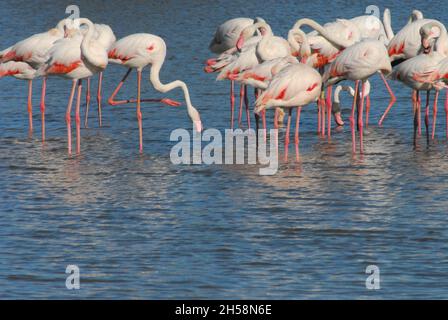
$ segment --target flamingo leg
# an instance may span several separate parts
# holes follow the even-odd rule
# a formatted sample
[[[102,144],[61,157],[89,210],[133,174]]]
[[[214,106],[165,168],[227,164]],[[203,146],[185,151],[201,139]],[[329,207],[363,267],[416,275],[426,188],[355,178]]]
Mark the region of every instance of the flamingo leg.
[[[132,103],[136,103],[137,101],[136,99],[118,100],[119,101],[114,100],[116,95],[117,95],[127,78],[132,70],[131,68],[130,68],[117,86],[108,100],[108,103],[113,106],[127,104]],[[182,104],[178,102],[167,98],[162,98],[164,99],[140,99],[140,102],[158,102],[171,106],[179,106]]]
[[[291,122],[291,116],[292,108],[288,108],[288,114],[287,127],[285,135],[284,154],[284,161],[287,162],[288,160],[289,138]]]
[[[371,103],[370,98],[370,94],[366,96],[366,114],[365,127],[368,128],[369,119],[370,109],[370,105]]]
[[[438,109],[437,102],[438,104],[439,90],[436,90],[435,95],[433,109],[433,116],[432,131],[432,135],[431,137],[433,141],[435,137],[436,121]]]
[[[349,120],[350,120],[351,131],[352,135],[352,152],[354,153],[356,152],[355,127],[355,110],[357,103],[358,94],[359,80],[356,80],[355,83],[355,93],[353,99],[351,115]]]
[[[98,117],[99,127],[102,127],[102,86],[103,76],[103,72],[100,72],[99,75],[98,80],[97,97],[98,113]]]
[[[430,96],[430,92],[428,89],[427,94],[425,110],[425,122],[426,132],[427,144],[429,144],[429,110]]]
[[[80,150],[81,142],[81,136],[80,129],[81,125],[80,108],[81,100],[82,86],[82,82],[81,78],[78,82],[77,100],[75,112],[76,133],[77,138],[76,153],[79,154],[81,149]]]
[[[137,70],[138,80],[137,91],[138,89],[137,96],[137,117],[139,129],[139,150],[141,154],[143,151],[143,145],[142,126],[142,116],[140,103],[141,95],[141,78],[142,74],[141,70]]]
[[[317,128],[317,132],[319,136],[320,135],[321,127],[321,102],[320,97],[317,102],[317,106],[318,110],[317,115],[318,115],[317,119],[318,118],[317,122],[318,122]]]
[[[363,154],[364,152],[363,133],[363,125],[364,127],[363,120],[363,110],[364,106],[365,86],[365,81],[362,81],[362,85],[361,94],[360,104],[358,118],[358,124],[360,140],[360,153]]]
[[[331,101],[332,95],[332,86],[329,86],[327,89],[326,103],[327,109],[327,134],[329,139],[331,135],[331,124],[332,106],[332,99]]]
[[[45,112],[46,106],[45,106],[46,86],[46,82],[47,78],[44,76],[42,79],[42,83],[41,102],[40,106],[41,112],[41,120],[42,126],[41,124],[42,136],[42,142],[45,142],[45,131],[46,133],[45,124]]]
[[[420,93],[421,92],[417,91],[417,99],[418,117],[418,136],[421,136],[422,132],[421,125],[421,100]]]
[[[259,125],[259,120],[260,116],[256,113],[255,114],[255,118],[256,132],[255,130],[256,134],[256,150],[258,154],[258,147],[259,143],[258,139]]]
[[[88,128],[88,117],[90,104],[91,96],[90,85],[91,79],[89,78],[91,77],[87,78],[86,99],[86,107],[85,116],[84,127],[87,128]]]
[[[66,112],[67,135],[68,141],[68,154],[71,155],[72,153],[71,131],[71,110],[74,96],[76,87],[77,80],[73,80],[72,82],[72,86],[68,104]]]
[[[445,107],[444,105],[445,109],[446,131],[446,137],[448,140],[448,88],[446,91],[445,103]]]
[[[384,113],[380,119],[379,124],[379,126],[381,126],[386,116],[392,107],[395,103],[396,102],[396,98],[394,94],[387,81],[387,80],[383,74],[383,73],[380,72],[380,75],[385,85],[388,92],[389,92],[390,98],[389,104]]]
[[[417,147],[417,136],[419,120],[419,109],[417,95],[418,91],[414,91],[413,98],[415,93],[415,99],[413,99],[413,103],[414,121],[414,130],[413,139],[414,149],[418,148]]]
[[[241,84],[240,89],[240,96],[239,107],[238,124],[239,128],[241,128],[242,124],[242,112],[243,108],[244,94],[245,93],[244,86],[245,85]]]
[[[322,89],[322,93],[321,104],[322,102],[321,110],[322,108],[321,115],[321,134],[324,138],[325,134],[325,128],[326,120],[325,116],[326,112],[325,93],[324,89],[323,91]]]
[[[249,99],[247,91],[247,86],[244,86],[245,99],[244,100],[245,103],[246,117],[248,129],[250,129],[250,118],[249,103]]]
[[[230,94],[231,114],[231,128],[233,131],[234,127],[234,113],[235,101],[234,90],[235,84],[234,80],[231,80]]]
[[[300,123],[301,107],[297,107],[297,112],[295,128],[295,143],[296,157],[296,161],[299,161],[299,131]]]
[[[29,137],[32,137],[33,131],[33,121],[32,102],[32,86],[33,80],[28,80],[28,98],[27,107],[29,123]]]

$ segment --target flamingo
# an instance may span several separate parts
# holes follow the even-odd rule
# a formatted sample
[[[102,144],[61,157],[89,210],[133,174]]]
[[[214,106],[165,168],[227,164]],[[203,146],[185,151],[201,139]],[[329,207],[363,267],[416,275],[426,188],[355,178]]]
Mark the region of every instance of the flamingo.
[[[432,89],[436,90],[434,105],[433,121],[431,138],[434,139],[435,133],[436,118],[437,112],[437,103],[440,87],[434,83],[429,83],[426,81],[425,74],[430,74],[434,73],[433,76],[437,75],[437,66],[445,57],[444,50],[444,46],[439,46],[440,37],[442,36],[442,45],[445,40],[443,37],[443,30],[439,23],[432,21],[422,26],[419,32],[421,39],[421,49],[423,53],[418,55],[403,62],[394,68],[394,72],[389,76],[393,79],[398,80],[413,89],[413,107],[418,129],[420,132],[420,107],[418,103],[419,97],[419,91],[423,90],[427,91],[427,101],[425,111],[425,123],[427,131],[427,137],[429,137],[428,131],[429,103],[429,94]],[[414,144],[417,142],[414,138]]]
[[[267,109],[275,108],[280,106],[288,109],[288,118],[284,146],[284,158],[286,162],[288,159],[289,136],[291,123],[291,116],[292,108],[297,108],[297,113],[295,131],[295,139],[296,159],[298,159],[300,114],[302,107],[318,99],[321,91],[322,81],[321,75],[316,70],[309,66],[301,63],[289,65],[275,75],[267,88],[257,99],[255,111],[258,114]]]
[[[198,132],[202,132],[202,125],[199,112],[193,106],[191,102],[188,87],[183,81],[177,80],[164,85],[160,80],[159,74],[165,60],[166,54],[166,45],[163,39],[155,35],[142,33],[128,35],[114,43],[108,54],[110,61],[125,66],[128,70],[123,78],[114,91],[108,101],[112,105],[136,102],[137,106],[137,117],[139,129],[139,152],[143,153],[142,117],[140,105],[141,101],[157,101],[174,106],[179,106],[178,102],[168,99],[154,100],[142,100],[140,96],[141,86],[142,71],[144,67],[151,65],[150,74],[150,81],[154,88],[160,92],[165,93],[179,87],[182,89],[186,103],[188,115],[192,121],[194,126]],[[137,99],[133,100],[115,101],[114,98],[130,73],[132,69],[137,69],[137,78],[138,82],[137,89]]]
[[[95,29],[95,33],[94,38],[98,43],[108,51],[116,40],[115,35],[110,26],[105,24],[94,24]],[[102,92],[103,72],[99,72],[98,79],[97,97],[98,115],[98,121],[100,128],[102,125]],[[88,119],[90,100],[90,78],[87,78],[86,106],[84,125],[87,129],[88,125]]]
[[[220,55],[218,58],[207,60],[207,65],[205,68],[206,73],[214,72],[218,70],[227,62],[231,60],[233,54],[236,50],[236,44],[242,30],[248,26],[253,24],[256,22],[264,20],[260,18],[253,19],[249,18],[234,18],[223,23],[217,28],[213,38],[210,43],[209,48],[211,52]],[[235,85],[233,80],[230,80],[230,95],[231,127],[233,130],[235,95],[234,93],[235,89]],[[240,91],[240,98],[243,93],[244,92]]]
[[[325,86],[331,85],[343,80],[350,80],[355,81],[355,91],[350,120],[352,132],[352,152],[356,153],[356,147],[354,125],[355,104],[358,96],[358,87],[360,80],[362,83],[361,95],[358,119],[358,123],[360,139],[360,154],[364,153],[363,136],[363,108],[365,93],[365,83],[368,78],[379,71],[386,74],[390,73],[392,69],[391,63],[388,54],[387,50],[382,41],[378,40],[364,40],[345,49],[332,63],[327,69],[324,74],[323,79]]]
[[[77,100],[75,112],[75,117],[77,141],[76,152],[80,153],[81,140],[80,129],[80,103],[82,87],[82,79],[88,78],[104,70],[108,63],[107,49],[94,39],[95,26],[89,19],[83,18],[78,19],[79,26],[87,26],[87,32],[83,35],[78,33],[71,38],[65,38],[56,42],[49,52],[50,59],[37,71],[44,76],[55,75],[72,80],[72,85],[66,113],[68,154],[72,155],[71,122],[71,111],[76,87],[77,85]]]
[[[2,66],[4,71],[9,67],[13,68],[9,73],[13,70],[20,72],[16,74],[16,78],[28,80],[28,104],[29,126],[29,132],[31,136],[33,131],[32,110],[31,100],[33,81],[39,74],[34,73],[34,76],[30,76],[31,69],[37,70],[43,65],[44,65],[48,58],[48,52],[55,42],[63,38],[68,20],[64,19],[59,21],[55,28],[50,29],[46,32],[35,34],[25,39],[20,41],[8,48],[0,52],[0,62],[4,63],[12,61],[27,63],[30,68],[25,67],[23,64],[10,64]],[[40,109],[41,109],[42,125],[42,141],[45,141],[45,101],[46,77],[42,77],[42,89]],[[27,75],[26,77],[21,77],[21,71],[26,71]]]

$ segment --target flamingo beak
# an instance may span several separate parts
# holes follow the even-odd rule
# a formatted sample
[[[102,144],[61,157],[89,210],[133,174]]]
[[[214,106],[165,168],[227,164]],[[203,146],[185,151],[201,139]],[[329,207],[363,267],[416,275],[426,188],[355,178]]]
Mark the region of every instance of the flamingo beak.
[[[241,35],[238,39],[238,40],[236,44],[236,48],[239,50],[237,51],[241,51],[242,46],[243,48],[244,42],[244,37]]]

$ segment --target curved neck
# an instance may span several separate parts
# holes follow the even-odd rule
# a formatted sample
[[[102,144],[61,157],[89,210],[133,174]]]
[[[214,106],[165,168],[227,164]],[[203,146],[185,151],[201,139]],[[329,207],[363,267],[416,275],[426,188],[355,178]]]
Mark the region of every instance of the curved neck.
[[[391,24],[391,17],[390,10],[386,8],[384,11],[383,16],[383,25],[385,30],[386,36],[389,41],[394,37],[394,33]]]
[[[300,29],[291,29],[288,33],[288,42],[290,45],[292,49],[293,55],[297,56],[298,55],[302,57],[307,57],[311,55],[311,49],[308,42],[308,39],[305,33]],[[299,38],[300,40],[297,39]]]
[[[311,19],[304,18],[297,21],[294,26],[293,29],[300,29],[302,25],[307,25],[315,30],[327,40],[340,49],[343,49],[353,44],[351,42],[339,39],[336,38],[329,33],[327,31],[325,28],[313,20]]]
[[[187,108],[187,112],[192,121],[196,127],[197,131],[201,131],[202,127],[198,111],[194,108],[191,102],[189,91],[187,85],[182,81],[176,80],[167,84],[163,84],[160,80],[160,71],[162,67],[164,62],[165,56],[163,56],[157,61],[153,62],[150,71],[150,80],[155,89],[163,93],[167,92],[179,87],[182,89],[184,96]]]

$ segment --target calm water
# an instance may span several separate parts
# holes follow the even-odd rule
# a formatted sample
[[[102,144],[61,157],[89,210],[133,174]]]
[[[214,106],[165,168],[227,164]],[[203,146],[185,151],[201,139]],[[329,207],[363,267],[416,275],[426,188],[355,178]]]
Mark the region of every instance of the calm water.
[[[169,160],[171,129],[190,127],[185,110],[153,104],[143,106],[145,155],[138,155],[138,133],[134,107],[104,107],[104,128],[98,129],[93,103],[89,129],[82,129],[82,156],[67,157],[64,115],[70,83],[59,79],[49,79],[47,123],[48,142],[43,148],[39,140],[39,81],[35,86],[35,134],[32,140],[27,137],[26,82],[1,78],[0,114],[0,298],[285,298],[289,299],[332,298],[448,298],[448,234],[447,230],[448,184],[448,145],[444,136],[443,106],[435,142],[427,149],[423,137],[418,151],[412,149],[412,119],[409,90],[393,82],[398,101],[382,129],[375,125],[389,99],[377,76],[373,79],[372,124],[366,137],[366,155],[352,158],[349,127],[334,133],[331,142],[316,136],[316,108],[305,108],[302,118],[301,163],[282,164],[276,176],[258,176],[258,166],[175,166]],[[110,24],[119,38],[135,32],[148,32],[162,36],[168,44],[168,57],[161,76],[164,82],[182,78],[190,87],[193,102],[200,111],[205,127],[223,129],[228,125],[228,83],[215,83],[214,77],[202,73],[203,61],[210,56],[207,46],[216,25],[229,18],[239,16],[265,17],[278,35],[285,35],[297,18],[310,17],[320,22],[362,14],[369,1],[313,1],[301,6],[297,1],[203,1],[126,1],[90,1],[77,1],[83,15],[95,21]],[[2,5],[0,46],[6,47],[24,37],[51,27],[64,15],[66,2],[41,1],[38,10],[23,1],[5,1]],[[395,31],[405,23],[413,1],[397,1],[390,5]],[[65,288],[65,267],[74,263],[81,268],[81,291],[70,291]],[[371,264],[379,265],[381,272],[381,290],[365,290],[365,268]],[[112,64],[106,71],[104,96],[108,96],[125,70]],[[440,0],[424,8],[425,15],[446,21]],[[135,74],[123,90],[123,96],[136,95]],[[163,97],[148,85],[146,71],[143,97]],[[179,91],[166,95],[181,100]],[[375,1],[383,9],[386,1]]]

